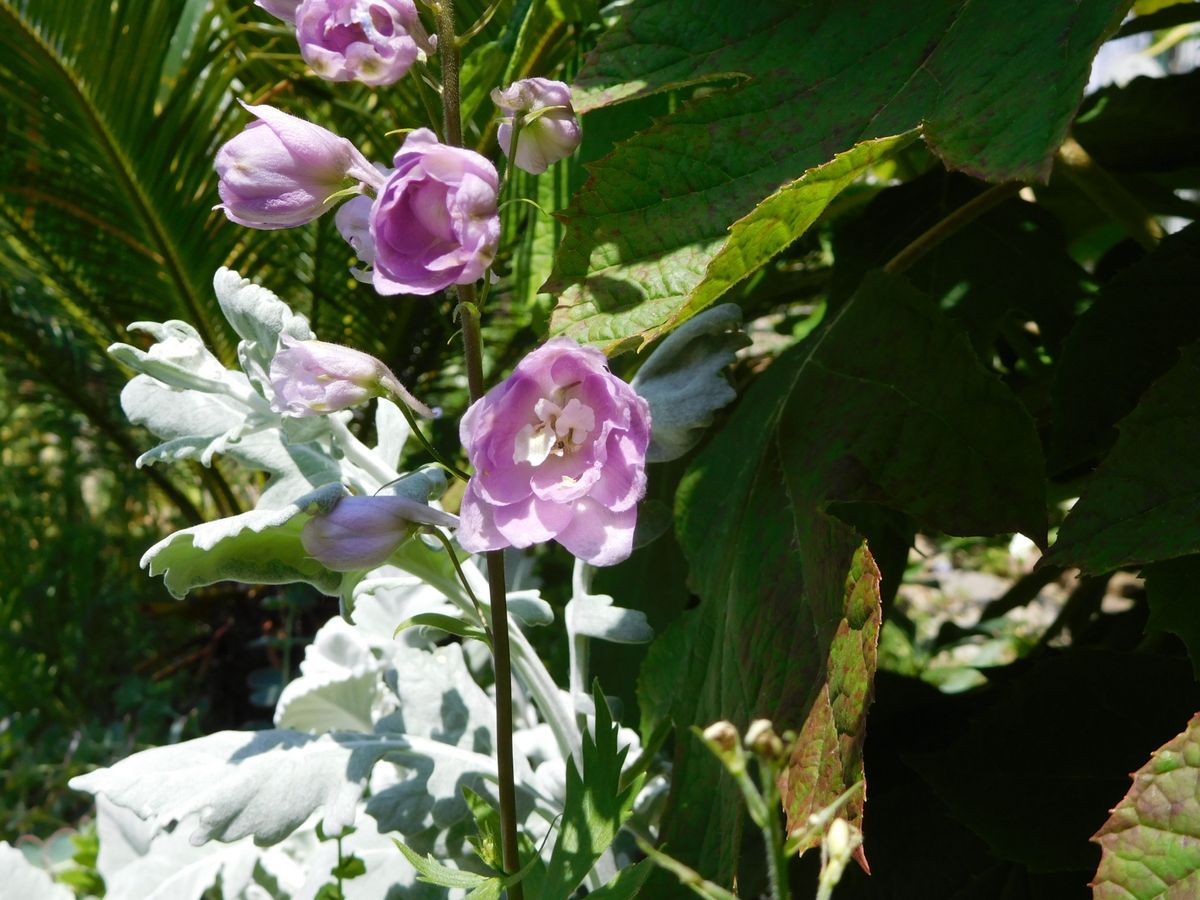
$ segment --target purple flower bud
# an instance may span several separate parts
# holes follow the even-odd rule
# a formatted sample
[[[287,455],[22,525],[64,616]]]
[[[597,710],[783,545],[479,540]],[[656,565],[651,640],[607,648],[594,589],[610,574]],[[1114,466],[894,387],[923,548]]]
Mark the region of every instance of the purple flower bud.
[[[316,515],[304,525],[301,535],[302,544],[309,555],[333,571],[345,572],[366,570],[382,565],[395,550],[415,533],[421,524],[455,527],[458,523],[457,517],[405,497],[386,495],[382,496],[351,496],[342,498],[330,512]]]
[[[496,89],[491,94],[493,102],[506,114],[498,128],[498,141],[505,154],[511,158],[517,167],[532,174],[542,174],[551,165],[571,155],[581,142],[581,130],[571,103],[570,91],[566,83],[540,78],[530,78],[517,81],[504,90]],[[513,127],[513,116],[523,113],[515,159],[510,146]]]
[[[401,293],[428,295],[453,284],[467,284],[479,279],[494,258],[500,234],[500,223],[497,207],[498,176],[492,163],[473,151],[440,144],[430,129],[412,131],[394,158],[395,169],[380,192],[371,211],[370,235],[374,243],[373,283],[379,293],[387,295]]]
[[[338,193],[360,182],[376,185],[382,182],[381,176],[351,142],[323,128],[265,105],[243,106],[258,119],[221,147],[216,156],[215,167],[220,179],[219,192],[223,203],[216,208],[223,209],[229,219],[241,225],[268,230],[303,225],[317,218],[334,204]]]
[[[356,406],[374,397],[389,394],[395,396],[423,416],[433,419],[434,413],[410,394],[386,365],[370,355],[345,346],[314,340],[299,341],[284,335],[283,345],[271,362],[270,377],[275,396],[271,406],[278,412],[297,417],[317,416]]]
[[[370,85],[390,85],[404,76],[415,61],[432,53],[436,45],[422,26],[413,0],[304,0],[294,14],[301,55],[312,70],[321,77],[333,81],[357,80]]]
[[[302,0],[255,0],[255,4],[270,14],[290,24],[294,24],[296,11]]]
[[[558,336],[525,357],[510,376],[470,407],[460,423],[460,439],[477,473],[469,480],[461,505],[458,541],[465,550],[480,552],[512,546],[519,548],[554,539],[580,559],[599,566],[617,563],[630,555],[638,503],[646,488],[645,459],[650,437],[650,407],[629,385],[608,371],[603,353]]]

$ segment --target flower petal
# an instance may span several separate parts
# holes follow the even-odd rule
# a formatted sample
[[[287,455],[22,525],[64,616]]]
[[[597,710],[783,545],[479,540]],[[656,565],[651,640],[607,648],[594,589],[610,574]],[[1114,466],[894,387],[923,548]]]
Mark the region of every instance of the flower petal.
[[[557,534],[556,540],[575,556],[594,566],[606,566],[620,563],[632,553],[633,537],[637,511],[635,506],[616,512],[604,508],[590,499],[583,499],[574,504],[573,516],[569,525]]]

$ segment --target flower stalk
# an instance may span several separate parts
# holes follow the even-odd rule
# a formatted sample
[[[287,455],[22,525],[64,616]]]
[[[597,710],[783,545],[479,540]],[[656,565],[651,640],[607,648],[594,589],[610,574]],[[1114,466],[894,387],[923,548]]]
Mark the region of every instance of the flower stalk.
[[[506,875],[520,871],[515,794],[511,662],[503,550],[486,552],[486,561],[492,619],[492,638],[497,717],[497,760],[501,829],[502,859]],[[442,100],[445,143],[463,146],[459,88],[460,46],[455,28],[453,0],[439,0],[433,6],[436,22],[442,69]],[[458,312],[462,330],[469,398],[472,403],[483,397],[484,389],[480,317],[474,283],[458,285]],[[518,882],[507,889],[510,900],[523,900],[522,885]]]

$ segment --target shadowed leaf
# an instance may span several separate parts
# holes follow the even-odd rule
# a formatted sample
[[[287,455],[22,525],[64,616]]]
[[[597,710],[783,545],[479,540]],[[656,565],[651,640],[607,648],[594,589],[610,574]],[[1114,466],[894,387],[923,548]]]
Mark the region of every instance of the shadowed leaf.
[[[645,734],[666,716],[681,728],[727,718],[743,729],[752,717],[770,717],[780,729],[802,725],[827,684],[827,661],[844,618],[859,628],[866,619],[856,602],[847,610],[846,577],[861,541],[851,528],[823,512],[830,502],[873,502],[904,510],[925,526],[961,534],[1013,530],[1044,536],[1043,480],[1039,446],[1032,422],[1017,400],[979,364],[965,336],[900,279],[874,275],[821,332],[779,358],[746,394],[727,425],[697,459],[679,490],[677,524],[701,607],[685,615],[652,645],[639,681]],[[731,787],[721,782],[716,764],[696,741],[678,741],[665,839],[673,854],[705,876],[728,882],[734,870],[741,812]],[[854,771],[869,662],[851,663],[853,640],[869,644],[869,624],[861,635],[849,629],[831,671],[845,680],[829,686],[835,727],[822,733],[846,744],[837,758]]]

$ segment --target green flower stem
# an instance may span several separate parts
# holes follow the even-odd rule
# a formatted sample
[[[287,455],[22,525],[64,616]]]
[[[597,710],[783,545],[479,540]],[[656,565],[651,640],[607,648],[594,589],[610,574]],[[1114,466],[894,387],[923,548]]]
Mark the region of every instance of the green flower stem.
[[[491,610],[497,717],[497,759],[503,863],[506,875],[520,871],[515,794],[513,738],[512,684],[506,583],[502,550],[486,553]],[[442,70],[442,97],[445,142],[463,147],[459,82],[460,50],[455,26],[453,0],[439,0],[434,6]],[[483,396],[484,391],[480,319],[474,283],[459,286],[459,313],[462,329],[469,398],[473,404]],[[519,882],[508,889],[510,900],[523,900],[523,891]]]
[[[1074,138],[1068,136],[1056,155],[1056,168],[1094,203],[1102,212],[1121,225],[1134,240],[1147,250],[1152,250],[1163,237],[1162,226],[1115,177],[1096,162]]]
[[[766,849],[768,871],[772,900],[790,900],[790,887],[788,877],[788,858],[785,852],[785,836],[779,822],[779,811],[781,803],[777,781],[779,773],[777,765],[769,764],[760,758],[760,772],[763,783],[763,799],[768,813],[760,827]]]
[[[492,634],[488,619],[483,610],[482,606],[458,560],[450,541],[440,528],[433,526],[427,526],[423,531],[433,536],[442,544],[459,580],[473,605],[480,622],[490,641],[492,641]]]
[[[915,239],[892,258],[884,267],[884,271],[893,274],[903,273],[920,258],[965,226],[1019,192],[1024,185],[1020,182],[1006,182],[991,187],[953,211]]]
[[[444,468],[454,477],[466,482],[469,476],[455,465],[444,458],[424,435],[411,409],[405,403],[398,403],[397,405],[410,427],[412,433],[425,450],[430,454],[435,461]]]

